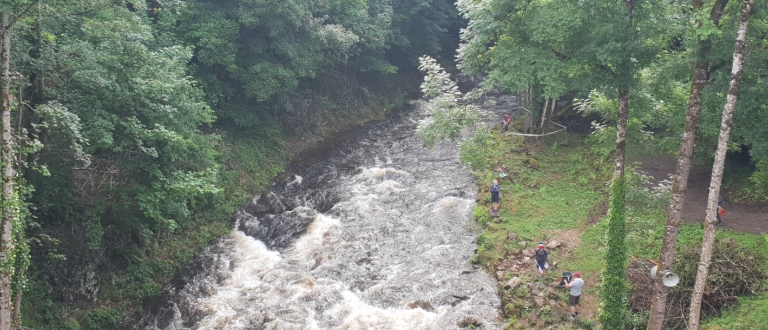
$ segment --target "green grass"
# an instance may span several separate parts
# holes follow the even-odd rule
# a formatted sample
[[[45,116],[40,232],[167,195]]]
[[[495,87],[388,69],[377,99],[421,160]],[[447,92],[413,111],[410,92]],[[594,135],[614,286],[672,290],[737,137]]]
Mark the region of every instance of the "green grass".
[[[526,240],[528,248],[539,241],[546,241],[556,232],[583,228],[580,238],[582,243],[565,256],[555,251],[550,259],[558,260],[560,270],[579,270],[591,283],[584,293],[597,297],[606,250],[608,219],[604,216],[598,218],[596,214],[607,201],[608,185],[613,169],[613,160],[601,145],[593,148],[583,137],[571,135],[558,135],[539,142],[536,146],[524,146],[520,138],[495,134],[486,134],[469,141],[462,146],[462,161],[472,168],[481,190],[474,213],[476,220],[487,229],[477,238],[478,249],[473,261],[481,264],[493,274],[496,262],[521,252],[522,247],[518,243]],[[642,176],[635,175],[630,164],[627,169],[628,181],[627,204],[627,234],[626,241],[629,255],[642,259],[658,260],[667,215],[666,210],[669,200],[669,192],[649,190]],[[741,329],[729,324],[767,324],[768,293],[741,299],[743,305],[725,313],[721,323],[711,320],[707,324],[721,326],[726,329]],[[768,259],[768,235],[756,235],[720,229],[715,236],[719,239],[729,239],[750,250],[759,251]],[[702,241],[703,229],[701,224],[683,224],[678,237],[678,250],[688,249]],[[489,217],[490,198],[488,187],[493,179],[499,179],[498,171],[503,171],[510,176],[499,180],[502,187],[500,220]],[[511,316],[509,328],[525,327],[525,321]],[[746,318],[750,323],[734,323],[737,318]],[[511,232],[518,235],[516,242],[509,239]],[[645,317],[637,317],[637,322],[645,322]]]
[[[557,261],[559,270],[578,270],[591,282],[584,294],[595,297],[603,261],[602,254],[592,247],[603,245],[604,235],[597,232],[605,228],[590,224],[607,201],[607,186],[612,170],[611,162],[605,155],[592,153],[581,138],[569,135],[561,135],[541,141],[535,146],[524,146],[520,138],[489,133],[462,145],[462,161],[471,165],[481,189],[478,206],[474,209],[475,219],[487,229],[477,240],[478,248],[474,261],[483,265],[490,271],[498,261],[508,257],[515,258],[524,247],[519,244],[526,241],[525,248],[529,248],[541,241],[548,241],[567,230],[572,230],[577,236],[580,228],[597,228],[592,235],[581,235],[582,245],[567,253],[562,250],[550,251],[550,263]],[[534,326],[528,319],[537,309],[524,308],[526,299],[522,299],[515,293],[499,292],[506,303],[505,312],[509,318],[507,328],[522,329]],[[490,206],[490,195],[487,188],[494,179],[499,179],[499,170],[509,175],[499,181],[502,187],[500,219],[490,219],[488,210]],[[539,317],[544,324],[557,326],[564,320],[552,317],[545,310]],[[589,329],[594,326],[595,320],[582,319],[576,328]],[[547,281],[554,281],[558,271],[547,273]],[[521,278],[526,282],[538,280],[525,274]],[[517,234],[517,240],[509,240],[512,233]]]
[[[702,329],[709,330],[717,330],[721,329],[730,330],[740,330],[744,329],[757,330],[768,330],[768,293],[763,293],[756,296],[739,298],[739,307],[724,311],[720,318],[712,318],[703,323]]]

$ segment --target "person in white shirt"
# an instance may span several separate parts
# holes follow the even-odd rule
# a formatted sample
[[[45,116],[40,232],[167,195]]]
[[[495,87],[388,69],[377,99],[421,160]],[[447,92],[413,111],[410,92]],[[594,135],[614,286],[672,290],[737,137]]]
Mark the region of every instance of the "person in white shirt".
[[[570,294],[568,303],[570,307],[572,314],[568,318],[573,319],[579,315],[577,308],[579,305],[581,293],[582,289],[584,285],[584,281],[580,277],[580,273],[576,271],[573,275],[574,278],[569,282],[566,283],[566,287],[570,289]]]

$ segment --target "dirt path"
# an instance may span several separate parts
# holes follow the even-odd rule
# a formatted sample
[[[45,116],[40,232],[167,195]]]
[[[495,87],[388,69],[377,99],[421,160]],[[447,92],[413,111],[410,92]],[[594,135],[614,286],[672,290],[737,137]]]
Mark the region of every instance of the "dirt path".
[[[754,234],[768,233],[768,205],[746,205],[733,203],[727,193],[723,193],[724,203],[723,207],[727,210],[727,215],[723,217],[724,228]],[[711,171],[693,171],[690,175],[687,194],[685,200],[682,217],[685,222],[703,222],[705,217]],[[675,172],[675,158],[660,157],[658,158],[646,158],[633,161],[643,163],[638,168],[655,177],[656,182],[669,178],[669,174]]]

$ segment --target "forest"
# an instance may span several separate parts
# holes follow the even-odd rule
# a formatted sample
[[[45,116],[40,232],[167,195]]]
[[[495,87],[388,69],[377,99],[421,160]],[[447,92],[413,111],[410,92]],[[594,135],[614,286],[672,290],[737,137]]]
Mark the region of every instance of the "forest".
[[[576,179],[595,185],[609,211],[586,237],[599,237],[601,261],[593,274],[603,282],[599,295],[604,307],[595,318],[604,329],[663,328],[666,299],[644,307],[645,318],[633,318],[632,288],[626,279],[633,247],[633,219],[641,217],[633,207],[637,177],[623,164],[633,153],[674,155],[678,163],[675,181],[657,210],[651,258],[670,269],[675,254],[682,202],[691,166],[711,169],[713,176],[707,208],[714,209],[721,182],[731,201],[758,206],[768,203],[768,107],[762,100],[768,78],[768,3],[750,0],[610,0],[553,1],[541,0],[212,0],[130,1],[95,0],[2,0],[0,46],[3,140],[2,245],[0,249],[0,329],[108,329],[141,312],[142,304],[157,297],[168,283],[185,271],[197,255],[232,230],[232,215],[279,176],[295,157],[333,135],[407,109],[408,101],[420,98],[419,86],[426,77],[480,77],[478,93],[515,95],[531,112],[535,129],[545,130],[545,119],[576,125],[570,134],[582,136],[588,155],[569,155],[597,160]],[[460,138],[462,128],[475,124],[474,113],[451,95],[441,98],[445,85],[434,93],[422,90],[433,103],[436,126],[421,132],[430,148],[444,138]],[[481,184],[490,183],[488,169],[508,161],[472,148],[480,143],[518,145],[519,140],[493,140],[484,134],[462,147],[462,160],[481,157],[470,162]],[[715,241],[714,211],[709,214],[695,235]],[[483,246],[498,234],[489,231],[479,237],[476,261],[498,256],[483,255]],[[760,258],[758,284],[744,290],[760,295],[767,263]],[[755,249],[768,251],[768,235],[751,236]],[[673,324],[698,328],[698,314]],[[520,309],[502,307],[507,318],[514,319]],[[521,171],[538,167],[530,157]],[[669,290],[655,284],[665,299]],[[441,65],[446,71],[428,71]]]
[[[230,1],[20,1],[3,1],[2,55],[4,67],[3,83],[7,115],[2,119],[10,139],[3,152],[9,194],[4,196],[2,267],[2,329],[10,329],[11,323],[37,329],[99,329],[109,326],[138,307],[142,299],[157,295],[164,284],[187,265],[194,255],[231,229],[231,215],[281,171],[293,155],[332,133],[401,109],[407,97],[414,97],[421,79],[417,69],[419,55],[430,54],[450,64],[458,44],[458,31],[463,23],[451,1],[359,0],[307,1],[234,0]]]

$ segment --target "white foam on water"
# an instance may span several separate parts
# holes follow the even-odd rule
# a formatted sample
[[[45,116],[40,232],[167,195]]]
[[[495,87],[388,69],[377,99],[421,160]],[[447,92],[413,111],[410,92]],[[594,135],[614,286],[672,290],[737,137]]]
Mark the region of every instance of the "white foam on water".
[[[379,199],[379,195],[375,194],[359,194],[351,198],[348,202],[340,203],[335,207],[346,207],[354,211],[359,214],[363,214],[374,215],[385,210],[377,204],[377,200]],[[358,189],[352,189],[357,191]]]
[[[295,184],[300,186],[303,180],[303,178],[302,177],[298,175],[294,175],[295,179],[288,183],[287,182],[287,186],[290,186]]]
[[[410,175],[408,172],[401,170],[389,167],[384,168],[376,167],[371,167],[367,168],[362,168],[361,173],[358,175],[361,177],[371,179],[383,179],[389,174],[397,176],[406,176]]]
[[[217,291],[212,296],[199,298],[196,302],[199,309],[209,314],[198,326],[199,329],[220,329],[245,322],[249,322],[247,316],[242,313],[243,305],[243,295],[248,293],[259,292],[265,288],[265,284],[262,280],[262,274],[269,272],[282,260],[278,252],[268,250],[263,243],[239,231],[235,231],[231,235],[233,247],[230,257],[233,264],[230,268],[232,272],[228,278],[220,284]]]
[[[457,197],[449,196],[438,200],[432,211],[432,212],[437,213],[456,213],[463,214],[469,209],[474,208],[474,201]]]
[[[384,180],[384,181],[372,187],[372,191],[380,195],[390,196],[399,193],[403,192],[407,189],[401,188],[403,186],[399,182],[392,180]]]
[[[337,229],[341,226],[341,222],[337,219],[322,214],[318,214],[314,221],[310,225],[307,229],[306,233],[299,239],[295,242],[293,248],[289,250],[290,252],[308,257],[316,254],[317,252],[322,250],[331,241],[331,232]]]
[[[439,316],[438,314],[425,311],[419,308],[409,309],[385,309],[372,306],[364,302],[356,295],[350,292],[343,292],[344,303],[346,317],[342,325],[341,329],[375,329],[379,330],[412,329],[421,329],[425,330],[432,329],[438,329],[434,327]]]

